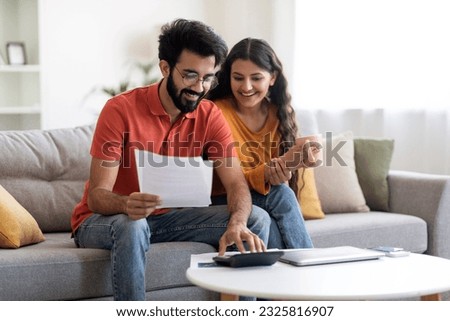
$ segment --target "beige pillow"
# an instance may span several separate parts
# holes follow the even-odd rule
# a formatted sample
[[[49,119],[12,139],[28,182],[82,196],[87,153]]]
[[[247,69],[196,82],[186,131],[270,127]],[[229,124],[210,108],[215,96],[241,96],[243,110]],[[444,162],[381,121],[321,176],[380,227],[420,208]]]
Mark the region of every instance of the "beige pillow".
[[[317,191],[314,174],[314,168],[301,168],[298,172],[299,177],[298,180],[298,198],[302,213],[305,220],[314,219],[320,219],[325,217],[324,213],[322,210],[320,202]]]
[[[17,202],[13,196],[9,193],[0,185],[0,248],[18,248],[25,245],[41,242],[45,240],[43,234],[35,220],[28,211]]]
[[[357,212],[368,212],[369,209],[367,205],[355,170],[354,149],[353,136],[352,132],[347,132],[336,135],[331,135],[331,133],[327,133],[324,143],[324,162],[322,166],[314,168],[317,189],[322,208],[325,214],[332,213]]]

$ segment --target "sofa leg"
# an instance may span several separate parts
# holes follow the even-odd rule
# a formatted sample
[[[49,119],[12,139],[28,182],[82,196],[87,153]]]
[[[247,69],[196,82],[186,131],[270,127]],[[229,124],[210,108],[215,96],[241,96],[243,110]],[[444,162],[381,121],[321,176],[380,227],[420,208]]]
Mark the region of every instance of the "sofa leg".
[[[238,295],[222,293],[221,292],[220,297],[221,301],[237,301],[239,300],[239,296]]]
[[[442,297],[441,299],[441,294],[439,293],[435,293],[437,294],[433,294],[422,296],[421,295],[421,300],[424,301],[441,301]]]

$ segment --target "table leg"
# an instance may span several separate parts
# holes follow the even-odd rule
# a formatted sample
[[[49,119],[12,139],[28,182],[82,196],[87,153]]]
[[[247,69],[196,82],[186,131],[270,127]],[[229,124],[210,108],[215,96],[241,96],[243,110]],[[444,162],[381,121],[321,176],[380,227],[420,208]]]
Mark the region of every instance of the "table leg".
[[[239,301],[239,297],[238,295],[223,293],[221,293],[220,296],[221,301]]]
[[[422,296],[421,295],[421,300],[424,301],[441,301],[441,294],[439,293],[435,293],[437,294],[433,294]]]

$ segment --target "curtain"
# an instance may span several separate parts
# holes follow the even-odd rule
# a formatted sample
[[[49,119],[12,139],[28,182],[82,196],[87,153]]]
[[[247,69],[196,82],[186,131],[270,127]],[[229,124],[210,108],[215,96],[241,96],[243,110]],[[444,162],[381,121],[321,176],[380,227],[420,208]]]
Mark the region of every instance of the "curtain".
[[[423,109],[395,109],[391,110],[385,109],[320,109],[311,111],[315,114],[320,133],[331,132],[335,134],[349,130],[357,137],[394,138],[394,153],[390,169],[416,171],[425,173],[442,174],[450,175],[450,111],[445,109]]]
[[[294,108],[298,110],[308,110],[314,113],[321,132],[331,131],[336,133],[351,130],[355,136],[388,137],[395,139],[392,169],[417,171],[427,173],[450,174],[450,60],[450,2],[442,0],[385,0],[371,1],[349,0],[323,0],[319,1],[295,1],[295,31],[286,33],[293,39],[294,58],[292,62],[294,69],[290,82]]]

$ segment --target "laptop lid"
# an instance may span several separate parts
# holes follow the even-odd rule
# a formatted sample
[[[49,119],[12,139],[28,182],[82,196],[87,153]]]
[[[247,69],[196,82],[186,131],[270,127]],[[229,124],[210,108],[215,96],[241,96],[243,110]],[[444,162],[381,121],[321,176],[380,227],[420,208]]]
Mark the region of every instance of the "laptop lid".
[[[386,255],[382,252],[368,249],[364,249],[350,246],[340,246],[338,247],[320,248],[287,250],[279,260],[279,261],[297,266],[305,266],[325,264],[360,261],[377,259]]]

